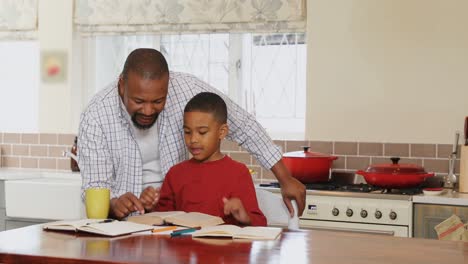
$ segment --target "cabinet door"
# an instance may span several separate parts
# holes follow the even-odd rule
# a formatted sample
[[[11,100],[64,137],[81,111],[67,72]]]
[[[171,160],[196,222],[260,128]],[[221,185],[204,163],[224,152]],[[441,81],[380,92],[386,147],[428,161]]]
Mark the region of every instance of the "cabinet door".
[[[414,207],[413,230],[413,237],[423,238],[438,239],[438,237],[434,227],[448,218],[454,214],[458,216],[465,223],[467,223],[468,217],[468,207],[460,206],[437,205],[421,204],[415,204]]]
[[[5,231],[6,214],[5,209],[1,208],[0,209],[0,231]]]
[[[3,180],[0,180],[0,208],[3,209],[5,208],[5,189],[4,185],[5,185]]]
[[[50,222],[50,221],[45,220],[43,221],[34,221],[20,220],[12,219],[9,219],[5,220],[5,230],[9,230],[19,228],[28,226],[33,225]]]

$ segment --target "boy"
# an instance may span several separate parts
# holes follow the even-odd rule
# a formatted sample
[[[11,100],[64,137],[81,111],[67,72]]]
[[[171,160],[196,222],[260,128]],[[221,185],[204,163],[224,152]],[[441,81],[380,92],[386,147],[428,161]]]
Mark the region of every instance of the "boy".
[[[249,171],[245,165],[235,161],[220,152],[221,141],[228,133],[226,104],[221,97],[213,93],[205,92],[196,95],[188,102],[184,110],[184,137],[186,145],[193,158],[173,166],[167,174],[161,188],[158,201],[153,210],[158,211],[169,211],[178,210],[190,212],[199,212],[222,217],[225,223],[245,226],[249,225],[260,226],[266,226],[266,219],[258,206],[254,186]],[[145,191],[141,196],[146,196]]]

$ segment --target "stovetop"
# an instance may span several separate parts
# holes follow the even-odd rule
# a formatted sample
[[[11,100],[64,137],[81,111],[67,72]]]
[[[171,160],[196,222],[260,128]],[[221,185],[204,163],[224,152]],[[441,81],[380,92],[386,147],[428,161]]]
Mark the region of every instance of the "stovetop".
[[[305,184],[307,190],[325,191],[342,192],[364,193],[377,194],[405,195],[414,195],[421,194],[423,187],[421,186],[413,188],[393,189],[388,189],[377,187],[367,184],[362,183],[358,184],[341,184],[333,182],[328,182],[324,183],[313,183]],[[270,183],[266,183],[260,184],[260,187],[280,188],[279,182],[272,182]]]

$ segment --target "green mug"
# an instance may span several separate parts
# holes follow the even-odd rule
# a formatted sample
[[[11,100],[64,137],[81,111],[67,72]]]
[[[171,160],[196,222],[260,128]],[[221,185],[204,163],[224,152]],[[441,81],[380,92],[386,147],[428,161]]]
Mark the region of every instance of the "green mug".
[[[85,191],[85,201],[87,218],[92,219],[104,219],[108,218],[110,207],[110,190],[106,188],[90,188]]]

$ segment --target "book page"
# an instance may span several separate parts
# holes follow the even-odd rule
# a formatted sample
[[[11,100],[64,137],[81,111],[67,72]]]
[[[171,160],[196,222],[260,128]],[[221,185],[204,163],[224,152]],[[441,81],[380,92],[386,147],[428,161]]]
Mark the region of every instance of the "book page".
[[[165,212],[153,212],[141,215],[131,216],[127,218],[127,221],[137,223],[151,225],[163,225],[164,223],[164,219],[168,217],[174,216],[186,213],[182,211],[167,211]]]
[[[96,223],[82,226],[77,229],[81,231],[110,236],[115,236],[133,233],[143,231],[152,230],[153,226],[135,223],[124,221],[115,221],[108,223]]]
[[[217,226],[212,226],[204,227],[200,230],[196,231],[192,234],[192,237],[204,237],[208,236],[221,237],[233,237],[236,233],[240,232],[242,228],[234,225],[219,225]]]
[[[77,231],[78,227],[85,225],[89,223],[95,223],[101,221],[105,219],[82,219],[80,220],[71,220],[59,221],[47,223],[43,225],[43,229],[55,230],[72,231]]]
[[[219,217],[197,212],[189,212],[191,213],[187,213],[174,216],[166,217],[165,220],[167,223],[171,223],[175,225],[179,225],[189,227],[202,227],[218,225],[222,224],[225,222]]]
[[[280,228],[271,227],[247,226],[249,227],[240,228],[240,230],[235,233],[233,237],[234,238],[248,239],[269,240],[273,240],[277,238],[282,231],[282,229]]]
[[[160,217],[164,219],[168,217],[174,216],[182,214],[186,214],[185,213],[184,211],[166,211],[162,212],[153,212],[145,214],[144,215],[152,216],[156,216]]]

